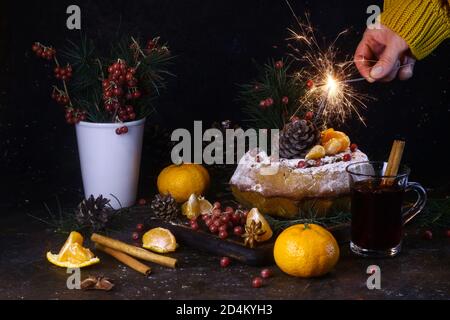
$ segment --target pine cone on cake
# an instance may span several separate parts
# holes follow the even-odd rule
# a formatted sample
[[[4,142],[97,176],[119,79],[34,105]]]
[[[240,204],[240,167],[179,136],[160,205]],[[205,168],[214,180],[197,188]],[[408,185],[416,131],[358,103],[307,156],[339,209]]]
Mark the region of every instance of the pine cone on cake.
[[[114,212],[114,211],[110,205],[110,200],[101,196],[95,199],[92,194],[88,199],[84,199],[78,206],[75,216],[76,219],[79,224],[84,227],[89,227],[93,231],[99,231],[104,229],[110,220]]]
[[[151,208],[153,211],[155,216],[160,219],[165,221],[170,222],[177,220],[181,212],[179,204],[176,201],[171,195],[156,195],[154,199],[151,204]]]
[[[286,124],[280,135],[280,157],[287,159],[303,159],[308,154],[309,150],[320,142],[321,133],[314,123],[308,120],[303,120],[295,119],[289,123]]]

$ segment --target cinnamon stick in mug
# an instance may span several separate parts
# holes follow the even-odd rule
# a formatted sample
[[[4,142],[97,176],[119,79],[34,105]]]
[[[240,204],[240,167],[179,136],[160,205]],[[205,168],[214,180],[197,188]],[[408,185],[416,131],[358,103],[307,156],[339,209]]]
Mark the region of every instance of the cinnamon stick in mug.
[[[151,262],[167,267],[172,268],[176,268],[177,263],[176,259],[156,254],[144,249],[129,245],[120,241],[103,236],[96,234],[91,235],[91,240],[96,243],[115,250],[122,252],[139,259]]]
[[[395,178],[398,174],[402,159],[405,147],[405,141],[395,140],[392,148],[387,167],[384,176],[387,177],[382,180],[382,186],[391,186],[395,182]]]

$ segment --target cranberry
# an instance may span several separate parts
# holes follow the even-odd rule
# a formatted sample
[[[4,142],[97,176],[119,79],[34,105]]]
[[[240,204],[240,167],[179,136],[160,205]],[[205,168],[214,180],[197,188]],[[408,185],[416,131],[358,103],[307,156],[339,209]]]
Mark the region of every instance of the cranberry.
[[[226,216],[222,216],[220,220],[222,224],[223,224],[227,225],[230,220],[228,216],[229,215],[224,215]]]
[[[261,271],[261,276],[263,279],[267,279],[272,277],[273,274],[271,270],[269,269],[265,269]]]
[[[233,214],[232,221],[235,225],[238,225],[241,221],[241,216],[240,214],[236,212],[236,213]]]
[[[202,220],[206,222],[207,219],[209,219],[209,215],[208,214],[204,214],[203,216],[202,214]]]
[[[356,144],[352,144],[350,148],[353,153],[357,151],[358,149],[358,145]]]
[[[285,97],[282,98],[282,104],[284,105],[288,105],[289,103],[289,98],[285,96]]]
[[[231,263],[231,259],[227,257],[223,257],[220,262],[220,266],[223,268],[227,268],[229,267]]]
[[[433,238],[433,234],[431,230],[428,230],[424,232],[423,237],[426,240],[432,240]]]
[[[242,236],[244,233],[244,231],[242,227],[240,226],[238,226],[234,228],[234,234],[237,236]]]
[[[220,218],[222,214],[222,211],[219,209],[215,209],[212,211],[213,217],[214,218]]]
[[[311,119],[312,121],[314,117],[314,113],[312,112],[307,112],[305,116],[305,120],[311,121]]]
[[[213,223],[213,225],[217,227],[217,228],[221,228],[220,227],[222,224],[220,220],[221,219],[215,219]]]
[[[227,232],[228,228],[228,225],[221,225],[219,228],[219,232]]]
[[[227,239],[228,237],[229,236],[227,231],[221,231],[219,234],[219,238],[223,240]]]
[[[274,105],[274,101],[273,98],[267,98],[265,102],[267,107],[270,107]]]
[[[199,226],[198,222],[196,221],[191,221],[190,226],[192,230],[197,231],[198,231],[200,227]]]
[[[315,84],[314,85],[314,81],[310,80],[308,80],[306,84],[309,89],[312,89],[313,88]]]
[[[138,232],[134,232],[132,235],[132,239],[136,241],[139,240],[140,236]]]
[[[307,163],[305,161],[301,161],[297,164],[297,168],[302,169],[306,167]]]
[[[252,283],[252,287],[255,288],[261,288],[263,285],[263,279],[259,277],[257,277],[253,279]]]
[[[136,231],[141,232],[143,232],[145,227],[144,228],[144,224],[138,224],[136,227]]]
[[[346,162],[350,162],[352,160],[352,156],[350,154],[346,154],[345,156],[344,154],[343,161]]]
[[[129,131],[128,127],[125,126],[120,129],[122,134],[127,134]]]
[[[282,61],[277,61],[275,64],[275,68],[279,70],[283,68],[284,66],[284,62]]]
[[[122,133],[121,128],[117,128],[115,132],[116,132],[117,135],[122,135]]]
[[[218,227],[213,224],[213,225],[210,226],[209,229],[211,233],[216,234],[217,234],[219,230],[218,231]]]

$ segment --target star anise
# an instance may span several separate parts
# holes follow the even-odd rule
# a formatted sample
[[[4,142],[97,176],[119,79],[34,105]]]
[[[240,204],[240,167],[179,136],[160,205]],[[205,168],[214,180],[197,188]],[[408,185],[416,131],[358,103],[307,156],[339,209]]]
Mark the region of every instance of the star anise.
[[[86,290],[94,290],[109,291],[113,289],[114,285],[113,281],[110,279],[103,277],[95,277],[91,276],[81,282],[81,289]]]
[[[245,246],[252,248],[252,249],[255,248],[256,243],[260,237],[264,235],[267,232],[262,229],[262,222],[260,222],[252,221],[251,224],[246,226],[245,229],[245,233],[242,237],[246,240],[244,242]]]

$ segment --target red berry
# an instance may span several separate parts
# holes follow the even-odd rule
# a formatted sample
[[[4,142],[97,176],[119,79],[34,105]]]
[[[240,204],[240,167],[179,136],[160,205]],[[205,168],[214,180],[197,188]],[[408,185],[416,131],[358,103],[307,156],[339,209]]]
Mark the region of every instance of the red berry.
[[[214,209],[212,212],[213,218],[218,219],[221,217],[222,213],[221,209]]]
[[[233,219],[231,219],[234,224],[235,225],[236,225],[240,224],[241,220],[241,216],[240,214],[236,212],[235,215],[234,213],[232,218]]]
[[[285,97],[282,98],[282,104],[284,105],[288,105],[289,103],[289,98],[285,96]]]
[[[132,235],[132,239],[136,241],[139,240],[140,236],[138,232],[134,232]]]
[[[213,224],[211,224],[211,226],[209,228],[210,232],[214,234],[217,234],[218,232],[218,227]]]
[[[221,209],[221,203],[219,202],[215,202],[213,206],[213,209]]]
[[[291,118],[291,122],[294,123],[295,123],[301,120],[298,116],[294,116]]]
[[[219,219],[215,219],[213,223],[213,225],[217,227],[217,228],[221,228],[220,227],[222,224],[220,218]]]
[[[275,64],[275,68],[279,70],[283,68],[284,66],[284,62],[282,61],[277,61]]]
[[[117,135],[122,135],[122,133],[121,128],[117,128],[115,132],[116,132]]]
[[[266,101],[267,100],[262,100],[259,105],[261,109],[263,109],[267,108]]]
[[[197,231],[199,230],[199,225],[197,221],[191,221],[190,225],[192,230]]]
[[[222,224],[223,224],[227,225],[230,220],[228,216],[229,215],[225,215],[223,216],[222,216],[220,220]]]
[[[297,168],[302,169],[306,167],[307,163],[305,161],[301,161],[297,164]]]
[[[207,217],[204,221],[206,226],[209,228],[212,226],[213,220],[209,217]]]
[[[313,81],[312,80],[308,80],[306,84],[309,89],[312,89],[315,85]]]
[[[131,95],[133,95],[133,99],[139,99],[141,96],[141,92],[140,91],[136,91]]]
[[[228,224],[224,224],[219,227],[219,232],[227,232],[228,228]]]
[[[358,149],[358,145],[356,144],[352,144],[350,148],[353,153],[357,151]]]
[[[265,104],[266,102],[266,107],[272,107],[274,104],[274,100],[271,98],[267,98]]]
[[[312,112],[307,112],[305,116],[305,120],[309,121],[313,120],[314,116],[314,113]]]
[[[352,156],[350,154],[346,154],[345,156],[344,154],[343,161],[346,162],[350,162],[352,160]]]
[[[231,259],[227,257],[223,257],[220,262],[220,266],[223,268],[227,268],[229,267],[231,263]]]
[[[432,231],[428,230],[424,232],[423,237],[426,240],[431,240],[433,239],[433,235]]]
[[[252,287],[255,288],[261,288],[263,285],[263,279],[259,277],[257,277],[253,279],[252,283]]]
[[[140,232],[144,231],[144,224],[138,224],[136,227],[136,231]]]
[[[120,129],[122,134],[127,134],[129,131],[128,127],[125,126]]]
[[[228,238],[228,236],[229,236],[227,231],[221,231],[219,234],[220,239],[224,240]]]
[[[242,236],[244,233],[244,231],[242,227],[240,226],[236,226],[234,229],[234,234],[237,236]]]
[[[135,120],[137,116],[136,113],[132,112],[134,113],[130,113],[128,116],[130,120]]]
[[[265,269],[261,271],[261,276],[263,279],[267,279],[272,277],[272,271],[269,269]]]

